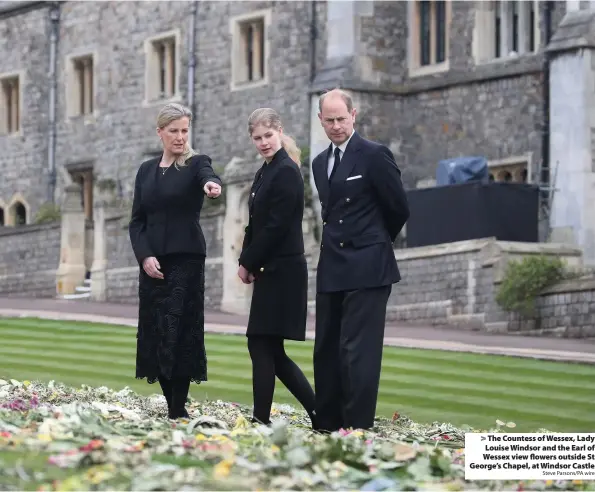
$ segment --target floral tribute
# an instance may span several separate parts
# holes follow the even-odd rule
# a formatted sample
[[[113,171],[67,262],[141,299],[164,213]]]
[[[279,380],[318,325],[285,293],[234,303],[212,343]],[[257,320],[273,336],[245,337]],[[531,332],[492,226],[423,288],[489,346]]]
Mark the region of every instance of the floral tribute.
[[[84,386],[74,388],[59,384],[0,379],[0,490],[176,490],[191,489],[214,490],[356,490],[369,491],[392,490],[585,490],[594,488],[594,482],[544,481],[522,482],[468,482],[464,480],[464,433],[481,430],[455,427],[447,423],[419,424],[396,412],[392,419],[378,419],[375,431],[342,430],[327,436],[312,432],[306,415],[287,405],[276,405],[273,411],[273,424],[269,427],[250,423],[250,408],[233,402],[189,400],[187,407],[191,418],[174,421],[165,418],[166,403],[161,395],[141,396],[126,388],[120,391]],[[498,421],[492,433],[515,425]]]

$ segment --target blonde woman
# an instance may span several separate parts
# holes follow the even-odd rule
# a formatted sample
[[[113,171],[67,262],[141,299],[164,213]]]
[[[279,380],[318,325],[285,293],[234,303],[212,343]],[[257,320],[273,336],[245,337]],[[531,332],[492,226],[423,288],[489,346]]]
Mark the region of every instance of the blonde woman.
[[[285,353],[284,339],[304,341],[306,328],[308,271],[305,258],[302,225],[304,205],[304,184],[298,165],[300,153],[293,139],[284,134],[279,115],[271,108],[261,108],[253,112],[248,121],[248,131],[254,145],[266,162],[256,174],[249,198],[249,220],[239,261],[238,275],[244,283],[254,283],[253,294],[247,331],[249,353],[252,361],[253,380],[254,420],[266,424],[270,423],[270,415],[276,376],[305,408],[315,427],[315,397],[313,389],[301,370]]]
[[[192,114],[188,109],[178,104],[167,104],[160,112],[157,119],[157,133],[162,143],[163,153],[158,157],[142,163],[136,175],[132,213],[129,229],[131,244],[140,267],[139,286],[139,315],[137,339],[136,378],[146,378],[149,384],[159,381],[168,405],[168,416],[173,419],[189,416],[185,407],[191,381],[198,383],[207,380],[207,363],[204,342],[204,270],[206,246],[199,219],[205,195],[209,198],[217,198],[221,192],[221,181],[213,171],[208,155],[199,155],[189,146],[188,137]]]

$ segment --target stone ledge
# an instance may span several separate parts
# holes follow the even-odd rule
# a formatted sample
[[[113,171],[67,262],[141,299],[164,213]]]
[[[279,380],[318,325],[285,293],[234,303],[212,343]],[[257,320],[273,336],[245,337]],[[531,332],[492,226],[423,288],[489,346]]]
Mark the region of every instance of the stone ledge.
[[[579,248],[559,243],[531,243],[508,241],[497,241],[498,246],[502,252],[513,254],[521,254],[525,255],[536,254],[545,254],[549,253],[564,256],[581,256],[583,251]]]
[[[418,259],[457,254],[479,251],[491,244],[496,242],[495,238],[487,238],[483,239],[478,239],[439,244],[440,245],[424,246],[411,248],[399,249],[394,249],[395,258],[399,261]]]
[[[0,237],[4,237],[9,236],[26,234],[49,230],[60,229],[61,225],[60,221],[44,224],[30,224],[18,226],[10,226],[0,227]]]
[[[41,1],[10,1],[6,2],[2,2],[3,4],[0,8],[0,19],[17,15],[20,15],[39,8],[43,8],[51,6],[51,2]]]
[[[591,277],[583,279],[573,279],[565,280],[548,288],[543,291],[540,295],[542,297],[555,294],[575,292],[590,291],[595,291],[595,278]]]
[[[590,10],[579,10],[566,13],[555,32],[546,50],[550,54],[556,54],[564,51],[575,50],[586,48],[595,48],[595,14]]]
[[[357,60],[353,57],[348,57],[327,61],[326,66],[322,67],[310,88],[309,93],[320,93],[338,87],[355,92],[393,94],[397,97],[413,95],[429,91],[441,90],[462,85],[467,85],[506,78],[511,78],[543,72],[544,53],[531,54],[522,55],[504,60],[476,65],[472,68],[454,69],[438,74],[416,77],[400,84],[387,84],[382,86],[354,78],[352,74],[359,73],[355,66]]]
[[[0,275],[0,284],[11,280],[12,279],[17,279],[22,280],[28,277],[32,277],[32,283],[37,283],[40,279],[40,277],[46,277],[44,276],[52,277],[56,278],[57,267],[56,269],[43,271],[27,272],[20,272],[12,274],[8,274]]]

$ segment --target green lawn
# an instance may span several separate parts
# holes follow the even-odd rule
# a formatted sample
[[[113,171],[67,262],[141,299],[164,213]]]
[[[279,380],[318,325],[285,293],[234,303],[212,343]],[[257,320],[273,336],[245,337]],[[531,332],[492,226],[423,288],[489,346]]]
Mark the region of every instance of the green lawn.
[[[592,432],[595,409],[595,366],[530,360],[518,358],[387,347],[384,354],[382,378],[377,414],[390,417],[396,410],[418,422],[440,421],[486,429],[495,426],[496,419],[516,422],[516,431],[532,431],[541,428],[565,432]],[[134,379],[135,349],[135,328],[85,323],[43,321],[35,319],[0,319],[0,378],[48,381],[53,379],[71,385],[107,386],[116,390],[128,386],[141,394],[159,393],[160,387]],[[206,339],[208,361],[209,381],[199,386],[192,385],[191,394],[195,399],[219,399],[251,404],[251,371],[245,336],[207,334]],[[312,342],[287,343],[288,352],[312,380]],[[279,382],[274,396],[276,402],[297,403]]]

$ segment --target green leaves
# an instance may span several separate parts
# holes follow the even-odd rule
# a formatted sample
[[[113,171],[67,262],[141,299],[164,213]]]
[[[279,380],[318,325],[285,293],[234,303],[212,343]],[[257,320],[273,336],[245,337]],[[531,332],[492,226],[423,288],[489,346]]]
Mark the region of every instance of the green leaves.
[[[511,260],[507,266],[504,277],[496,296],[496,302],[505,310],[518,313],[527,317],[533,317],[535,313],[535,301],[538,295],[546,288],[558,282],[564,278],[564,262],[559,258],[554,258],[543,255],[525,257],[521,260]]]

